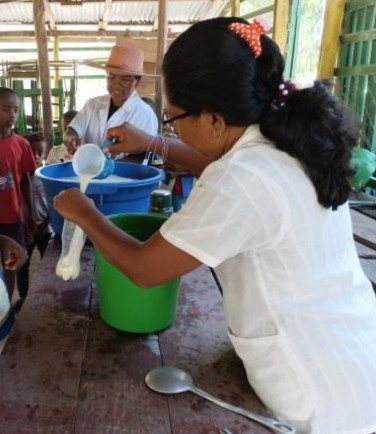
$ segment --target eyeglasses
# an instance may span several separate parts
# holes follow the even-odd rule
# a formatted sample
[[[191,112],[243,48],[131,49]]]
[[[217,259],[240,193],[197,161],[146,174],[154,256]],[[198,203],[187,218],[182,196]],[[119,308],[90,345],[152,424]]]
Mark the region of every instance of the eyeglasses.
[[[175,121],[179,119],[185,118],[186,117],[191,116],[195,113],[187,112],[185,112],[179,115],[172,117],[168,118],[168,114],[165,110],[165,112],[163,112],[161,122],[164,125],[171,124]]]

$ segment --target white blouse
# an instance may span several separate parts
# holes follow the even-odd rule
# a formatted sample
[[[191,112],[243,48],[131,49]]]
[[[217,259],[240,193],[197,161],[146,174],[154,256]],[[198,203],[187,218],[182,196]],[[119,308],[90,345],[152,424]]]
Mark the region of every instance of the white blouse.
[[[353,240],[350,215],[347,203],[334,211],[324,208],[318,203],[315,189],[298,161],[278,150],[259,131],[258,126],[250,126],[229,153],[206,168],[181,211],[171,216],[161,229],[162,236],[171,243],[215,269],[224,291],[223,298],[230,338],[238,355],[243,361],[250,384],[269,409],[280,419],[291,424],[301,433],[330,434],[369,434],[376,430],[376,300],[371,285],[362,271]]]

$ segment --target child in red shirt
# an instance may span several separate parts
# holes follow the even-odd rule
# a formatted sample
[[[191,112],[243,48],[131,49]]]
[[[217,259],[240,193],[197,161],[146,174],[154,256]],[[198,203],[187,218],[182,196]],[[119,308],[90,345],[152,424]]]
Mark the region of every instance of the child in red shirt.
[[[4,87],[0,87],[0,234],[8,236],[18,242],[21,246],[25,246],[23,224],[33,232],[35,229],[35,222],[33,206],[31,196],[31,190],[29,173],[35,170],[36,166],[30,145],[24,138],[16,134],[12,130],[18,117],[19,103],[18,96],[13,90]],[[16,274],[14,271],[6,270],[4,276],[10,300],[11,299],[14,287]],[[23,223],[22,212],[22,202],[26,208],[28,217],[28,221]]]
[[[50,224],[47,200],[42,181],[37,175],[31,172],[30,177],[35,218],[37,227],[34,234],[25,233],[27,248],[27,252],[29,257],[25,264],[20,268],[17,274],[17,284],[20,300],[14,307],[15,311],[19,310],[28,293],[29,285],[29,273],[30,259],[36,246],[42,258],[52,235],[52,229]],[[30,143],[37,167],[42,167],[47,156],[47,145],[46,141],[42,135],[34,133],[25,137]]]

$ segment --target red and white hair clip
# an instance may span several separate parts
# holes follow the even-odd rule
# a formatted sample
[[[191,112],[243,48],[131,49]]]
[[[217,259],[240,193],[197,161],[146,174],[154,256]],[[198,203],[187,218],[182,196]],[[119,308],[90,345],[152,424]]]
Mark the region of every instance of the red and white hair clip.
[[[228,28],[235,33],[245,40],[251,49],[256,59],[261,55],[262,50],[261,47],[260,36],[266,33],[268,29],[267,23],[260,19],[254,19],[252,23],[246,24],[238,22],[234,22],[229,25]]]

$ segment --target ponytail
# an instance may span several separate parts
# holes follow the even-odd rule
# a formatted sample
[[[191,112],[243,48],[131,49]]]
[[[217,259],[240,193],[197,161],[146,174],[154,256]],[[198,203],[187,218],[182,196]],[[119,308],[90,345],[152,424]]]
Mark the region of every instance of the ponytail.
[[[349,121],[341,104],[337,98],[331,95],[323,83],[316,81],[313,87],[295,91],[288,98],[284,106],[278,107],[272,104],[265,110],[260,120],[260,132],[274,142],[277,148],[287,153],[300,161],[316,190],[319,203],[325,207],[335,209],[347,200],[351,189],[350,180],[355,172],[350,163],[351,152],[357,141],[357,135],[354,127]]]

